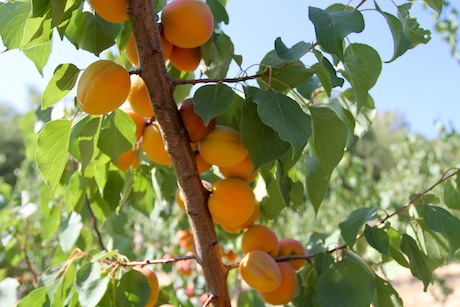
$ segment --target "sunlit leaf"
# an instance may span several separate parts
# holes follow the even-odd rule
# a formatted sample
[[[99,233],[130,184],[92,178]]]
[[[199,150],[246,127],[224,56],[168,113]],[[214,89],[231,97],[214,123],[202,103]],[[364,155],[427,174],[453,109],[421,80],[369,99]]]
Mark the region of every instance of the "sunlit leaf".
[[[417,245],[416,241],[411,237],[403,233],[401,243],[401,251],[409,257],[410,269],[414,277],[415,277],[422,281],[424,285],[424,291],[427,291],[427,288],[432,278],[432,271],[429,265],[428,257],[423,253]]]
[[[41,108],[45,109],[51,106],[59,101],[69,93],[74,87],[76,83],[77,78],[80,71],[75,65],[71,64],[60,64],[55,70],[52,77],[49,82],[44,91],[42,95],[42,99]]]
[[[403,307],[403,302],[401,298],[397,292],[392,286],[389,282],[383,279],[377,275],[375,275],[376,288],[376,292],[372,302],[373,307]]]
[[[99,262],[94,263],[88,263],[84,265],[78,270],[77,275],[76,282],[76,286],[78,293],[78,297],[79,301],[82,306],[92,307],[96,306],[104,295],[107,289],[110,279],[109,277],[101,277],[101,266]]]

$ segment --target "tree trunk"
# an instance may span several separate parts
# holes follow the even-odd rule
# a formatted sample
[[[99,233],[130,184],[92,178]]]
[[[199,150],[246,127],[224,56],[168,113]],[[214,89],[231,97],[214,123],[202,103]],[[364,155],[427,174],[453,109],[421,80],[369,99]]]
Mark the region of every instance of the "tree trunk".
[[[213,223],[207,207],[208,192],[202,185],[196,166],[194,155],[190,146],[190,142],[180,116],[173,96],[174,88],[173,80],[167,72],[163,58],[159,28],[153,6],[153,0],[128,0],[128,14],[131,21],[139,57],[140,69],[140,74],[146,85],[165,144],[166,150],[171,157],[178,183],[185,196],[185,205],[195,240],[196,256],[196,261],[202,268],[206,282],[208,294],[213,296],[211,306],[231,306],[226,280],[227,270],[221,260],[218,243]]]

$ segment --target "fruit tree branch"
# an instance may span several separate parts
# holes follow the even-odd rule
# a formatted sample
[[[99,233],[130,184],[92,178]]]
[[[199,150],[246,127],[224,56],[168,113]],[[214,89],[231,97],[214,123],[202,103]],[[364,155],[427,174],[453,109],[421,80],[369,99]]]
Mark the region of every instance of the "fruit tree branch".
[[[140,63],[141,70],[140,74],[146,85],[152,104],[156,119],[159,125],[164,141],[166,150],[171,157],[179,186],[184,195],[187,212],[195,240],[196,256],[196,261],[202,267],[208,293],[213,293],[215,296],[211,303],[212,306],[231,306],[226,280],[227,271],[221,260],[217,242],[217,238],[214,227],[207,205],[208,193],[202,185],[198,172],[188,136],[184,127],[173,96],[174,88],[174,83],[165,66],[162,52],[159,28],[152,0],[128,0],[128,14],[131,21]]]
[[[174,85],[178,85],[189,84],[193,85],[201,83],[235,83],[244,82],[250,80],[257,79],[268,75],[267,74],[266,72],[259,74],[241,77],[235,78],[217,78],[211,79],[213,78],[197,79],[186,79],[174,80]]]

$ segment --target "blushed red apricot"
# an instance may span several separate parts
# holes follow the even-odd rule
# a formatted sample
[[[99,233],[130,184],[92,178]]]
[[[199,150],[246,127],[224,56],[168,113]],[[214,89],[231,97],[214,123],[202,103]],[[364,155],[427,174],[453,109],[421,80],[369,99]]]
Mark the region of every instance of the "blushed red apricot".
[[[176,46],[184,48],[192,48],[197,47],[205,43],[212,35],[214,27],[214,19],[212,13],[208,4],[200,0],[173,0],[166,5],[162,10],[161,19],[166,39]]]
[[[302,255],[306,255],[306,250],[302,243],[297,240],[290,238],[284,238],[279,241],[279,252],[278,256]],[[293,266],[296,271],[303,267],[306,261],[306,259],[292,259],[288,262],[293,265]]]
[[[245,282],[251,287],[261,292],[266,292],[273,291],[279,288],[281,283],[281,272],[274,258],[265,252],[260,250],[254,250],[244,256],[239,265],[241,275]]]
[[[118,169],[122,170],[126,170],[130,168],[129,167],[133,166],[134,167],[138,167],[140,164],[140,160],[132,149],[120,155],[118,159],[117,164]]]
[[[193,103],[193,99],[189,98],[181,102],[178,107],[182,120],[189,136],[191,142],[198,142],[202,140],[215,128],[216,122],[215,118],[211,120],[206,127],[202,119],[195,111]]]

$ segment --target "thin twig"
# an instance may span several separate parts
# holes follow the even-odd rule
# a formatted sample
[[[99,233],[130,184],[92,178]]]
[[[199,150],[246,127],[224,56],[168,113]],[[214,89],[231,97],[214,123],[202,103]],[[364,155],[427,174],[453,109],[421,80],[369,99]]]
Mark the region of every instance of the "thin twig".
[[[255,79],[260,78],[264,76],[266,76],[266,72],[254,75],[235,78],[216,78],[194,79],[186,79],[174,80],[173,82],[175,86],[180,85],[187,84],[196,85],[194,84],[205,83],[237,83]]]
[[[88,197],[85,197],[85,199],[91,218],[92,224],[98,240],[99,245],[102,250],[107,250],[104,243],[102,239],[102,236],[98,228],[97,224],[97,220],[95,215],[91,207]]]
[[[204,307],[209,306],[209,305],[214,297],[215,297],[214,294],[211,293],[211,295],[210,293],[207,299],[203,304],[202,307]]]
[[[178,257],[173,258],[173,257],[162,259],[157,259],[140,261],[126,262],[122,262],[119,264],[125,267],[132,266],[143,266],[151,264],[165,264],[175,262],[188,260],[192,260],[196,259],[196,255],[194,254],[190,255]]]

